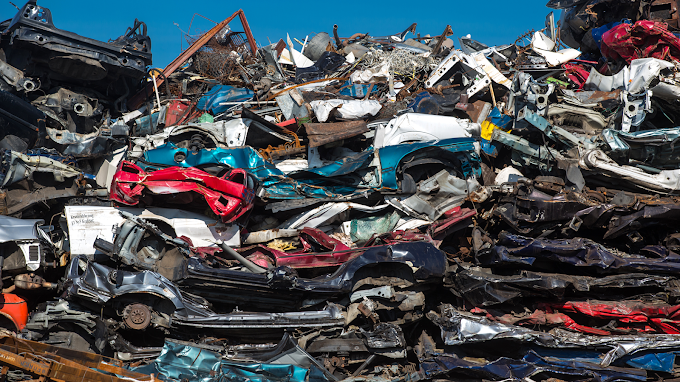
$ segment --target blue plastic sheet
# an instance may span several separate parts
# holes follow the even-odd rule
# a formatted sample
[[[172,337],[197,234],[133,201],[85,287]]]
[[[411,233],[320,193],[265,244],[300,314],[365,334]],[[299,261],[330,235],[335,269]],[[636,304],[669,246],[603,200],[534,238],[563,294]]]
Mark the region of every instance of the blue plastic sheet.
[[[221,105],[222,103],[235,102],[241,102],[250,100],[254,97],[254,92],[248,89],[242,88],[236,88],[226,85],[218,85],[213,87],[210,91],[204,94],[199,100],[196,107],[200,110],[208,111],[215,115],[224,112],[234,105]]]
[[[502,130],[506,130],[510,129],[514,120],[510,115],[502,114],[498,108],[494,108],[491,112],[487,118],[493,124]]]
[[[483,152],[494,158],[498,156],[499,154],[500,147],[503,145],[498,142],[492,142],[484,140],[482,140],[481,143],[481,148]]]
[[[608,31],[617,26],[621,24],[621,22],[613,22],[597,28],[593,28],[591,31],[592,36],[598,48],[601,48],[602,36]]]

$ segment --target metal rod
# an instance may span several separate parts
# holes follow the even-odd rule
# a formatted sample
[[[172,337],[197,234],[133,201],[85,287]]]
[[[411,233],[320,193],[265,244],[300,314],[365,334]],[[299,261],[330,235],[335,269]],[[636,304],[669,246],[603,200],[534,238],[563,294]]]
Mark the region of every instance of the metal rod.
[[[357,377],[365,368],[369,366],[369,365],[376,357],[376,355],[375,354],[371,354],[361,366],[354,372],[352,376],[355,377]]]
[[[262,274],[267,272],[267,270],[261,267],[247,259],[227,245],[226,243],[221,241],[219,244],[224,251],[232,256],[238,260],[241,264],[247,268],[252,272],[258,274]]]

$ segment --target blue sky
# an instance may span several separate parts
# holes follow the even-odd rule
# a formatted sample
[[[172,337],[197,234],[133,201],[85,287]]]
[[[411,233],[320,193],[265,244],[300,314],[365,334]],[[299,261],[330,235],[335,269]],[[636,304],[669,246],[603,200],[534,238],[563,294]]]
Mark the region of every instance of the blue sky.
[[[388,2],[333,2],[329,1],[299,2],[260,0],[240,3],[245,13],[256,40],[261,46],[268,43],[267,37],[273,42],[285,37],[287,32],[302,41],[306,35],[322,32],[332,33],[333,24],[339,24],[340,37],[348,37],[355,33],[368,33],[379,36],[401,32],[414,22],[418,23],[417,31],[422,34],[439,35],[449,23],[454,31],[454,40],[460,36],[471,34],[473,38],[489,45],[513,43],[518,36],[531,29],[543,29],[545,17],[551,10],[545,7],[547,0],[504,1],[497,0],[477,1],[424,2],[395,0]],[[49,8],[52,12],[55,25],[59,28],[104,41],[118,37],[138,18],[146,23],[152,40],[153,66],[162,68],[175,58],[187,45],[175,22],[183,31],[188,31],[193,15],[198,13],[216,22],[222,21],[238,10],[239,2],[219,1],[147,1],[119,0],[115,1],[71,0],[38,0],[38,4]],[[7,0],[0,2],[1,20],[12,18],[17,11]],[[197,16],[194,20],[192,31],[208,31],[214,24]],[[232,30],[241,30],[239,23],[232,23]],[[25,3],[20,0],[12,0],[19,8]]]

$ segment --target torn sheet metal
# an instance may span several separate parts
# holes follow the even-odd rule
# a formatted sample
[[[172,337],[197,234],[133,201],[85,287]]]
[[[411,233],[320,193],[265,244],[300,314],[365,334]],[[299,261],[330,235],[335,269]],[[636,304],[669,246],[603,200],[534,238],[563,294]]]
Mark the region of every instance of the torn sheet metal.
[[[548,138],[556,142],[560,142],[569,148],[574,147],[582,147],[589,149],[596,147],[592,142],[578,137],[564,129],[558,126],[553,126],[545,119],[536,113],[525,107],[518,112],[516,118],[517,121],[525,120],[535,127],[542,131]]]
[[[340,99],[323,101],[319,100],[311,101],[310,104],[319,122],[326,122],[329,118],[332,112],[336,111],[341,119],[355,119],[364,118],[370,116],[374,116],[382,109],[382,105],[378,101],[372,100],[362,101],[364,100],[341,100]]]
[[[545,58],[547,63],[552,67],[560,65],[577,58],[582,54],[578,50],[569,48],[555,52],[556,45],[554,41],[541,32],[536,32],[533,36],[531,44],[533,51]]]
[[[336,307],[331,307],[327,310],[310,312],[297,312],[284,314],[236,312],[231,314],[217,314],[208,309],[208,305],[206,301],[196,296],[186,295],[182,292],[170,281],[159,274],[151,271],[134,272],[120,271],[120,283],[113,284],[107,280],[113,269],[89,260],[82,256],[73,258],[68,267],[69,284],[67,288],[68,299],[90,304],[104,305],[115,297],[135,293],[146,295],[154,295],[171,303],[173,307],[170,318],[161,313],[154,314],[154,324],[170,328],[185,328],[182,330],[201,329],[225,330],[266,329],[280,330],[285,328],[308,327],[313,328],[332,327],[343,324],[342,316]],[[121,309],[118,314],[125,314]]]
[[[252,244],[265,243],[279,238],[283,238],[294,237],[298,235],[298,229],[280,229],[272,229],[247,233],[243,238],[243,244]]]
[[[477,191],[480,186],[478,182],[474,179],[463,180],[445,170],[442,170],[434,176],[419,183],[417,192],[412,196],[386,198],[387,203],[404,212],[414,217],[431,221],[433,222],[437,220],[445,213],[456,207],[459,207],[467,199],[471,192]]]
[[[548,169],[552,168],[553,162],[564,158],[560,152],[552,148],[534,144],[524,139],[509,133],[507,133],[499,129],[494,129],[492,133],[492,140],[500,143],[513,149],[513,162],[520,167],[529,166],[534,166],[540,169]]]
[[[664,170],[653,173],[647,172],[640,168],[618,164],[600,150],[591,150],[581,153],[580,166],[585,169],[596,169],[610,175],[633,183],[644,187],[644,188],[668,192],[674,192],[680,189],[680,170]]]
[[[473,376],[484,379],[491,378],[495,380],[525,380],[541,374],[552,374],[578,377],[585,376],[601,381],[623,380],[628,381],[646,381],[647,373],[642,370],[637,370],[630,368],[606,367],[593,363],[578,361],[563,361],[540,356],[531,351],[521,359],[515,359],[503,357],[490,362],[479,362],[475,360],[469,360],[452,355],[437,355],[423,362],[423,368],[427,376],[433,377],[446,375],[451,376],[459,375],[468,377]]]
[[[380,125],[376,130],[375,134],[374,147],[378,148],[410,142],[434,141],[451,138],[464,138],[479,135],[481,128],[478,124],[469,121],[451,117],[412,113],[407,113],[389,121],[386,125]]]
[[[124,211],[152,222],[162,222],[171,226],[173,236],[179,237],[183,236],[189,238],[195,247],[217,247],[215,241],[222,240],[231,246],[240,247],[240,239],[238,227],[215,221],[203,215],[187,211],[159,208],[136,209],[131,208],[96,207],[80,206],[66,206],[64,212],[67,222],[70,235],[69,240],[70,251],[72,255],[95,255],[95,249],[93,245],[97,237],[112,242],[115,230],[124,220],[119,211]]]
[[[237,362],[223,359],[221,354],[183,344],[168,341],[164,345],[161,355],[149,365],[135,368],[135,371],[160,376],[167,378],[184,380],[190,382],[217,382],[222,380],[226,377],[233,381],[277,380],[284,379],[293,382],[306,382],[311,375],[315,376],[318,381],[327,381],[318,364],[311,364],[304,367],[294,363],[288,364],[274,358],[270,363],[244,362]],[[295,358],[291,354],[289,360]],[[309,368],[316,368],[310,371]]]
[[[529,73],[524,72],[520,72],[514,77],[510,91],[507,108],[513,112],[516,117],[521,109],[523,109],[527,106],[541,116],[545,116],[548,109],[549,99],[555,90],[555,84],[551,83],[545,84],[537,82]]]
[[[7,216],[0,216],[0,243],[12,241],[30,240],[31,241],[39,240],[40,238],[38,231],[38,226],[44,224],[43,220],[36,219],[32,220],[24,219],[19,219]]]
[[[604,367],[608,366],[614,361],[622,356],[646,350],[659,349],[672,349],[676,347],[677,335],[646,335],[628,336],[624,335],[602,336],[593,336],[576,333],[557,328],[548,333],[515,326],[491,322],[485,318],[478,317],[458,311],[450,305],[444,305],[440,307],[440,313],[430,312],[427,317],[442,329],[442,339],[446,345],[460,345],[470,343],[506,339],[522,342],[527,342],[550,348],[582,348],[596,346],[603,346],[611,349],[604,357],[600,363]]]
[[[309,140],[309,147],[317,147],[322,146],[328,143],[334,142],[349,138],[365,133],[369,131],[365,121],[351,121],[349,122],[325,123],[308,123],[304,124],[305,129]]]
[[[50,140],[65,148],[61,150],[64,155],[71,155],[77,157],[100,157],[122,147],[124,142],[121,138],[128,136],[128,129],[127,125],[114,125],[109,129],[102,129],[93,133],[87,134],[82,134],[72,133],[66,130],[60,130],[47,127],[46,132]]]
[[[3,35],[12,35],[11,44],[5,48],[7,63],[23,71],[27,76],[32,77],[44,72],[50,73],[55,81],[73,84],[86,84],[91,89],[103,94],[108,94],[112,103],[120,97],[129,95],[129,88],[144,77],[147,66],[151,65],[152,58],[150,38],[146,34],[146,25],[138,20],[121,36],[110,42],[99,41],[56,28],[53,22],[51,11],[47,8],[37,5],[35,1],[28,1],[4,29]],[[27,52],[31,52],[33,58],[28,60],[21,57]],[[114,78],[119,82],[119,86],[109,87]]]
[[[95,354],[52,346],[33,341],[18,339],[5,333],[0,340],[0,362],[9,370],[26,372],[28,377],[36,376],[40,379],[50,381],[77,380],[84,380],[100,382],[153,381],[153,377],[147,374],[137,372],[126,369],[121,361]]]
[[[673,68],[672,64],[666,61],[655,58],[640,58],[631,61],[629,66],[626,66],[616,74],[612,76],[603,76],[593,68],[584,86],[586,90],[597,90],[606,92],[610,92],[616,89],[625,90],[631,93],[636,94],[646,91],[654,80],[658,77],[663,70]]]
[[[19,219],[7,216],[0,216],[0,243],[13,243],[19,250],[14,252],[19,255],[20,259],[15,258],[12,254],[13,248],[5,246],[3,250],[4,253],[2,266],[3,270],[9,273],[13,273],[25,271],[37,271],[41,266],[47,262],[46,253],[53,245],[44,230],[40,226],[45,222],[42,220]],[[44,246],[40,243],[49,243],[49,246]]]
[[[232,119],[232,120],[209,123],[204,123],[167,127],[157,134],[149,135],[145,137],[136,137],[132,139],[133,145],[130,155],[134,158],[140,158],[145,151],[152,150],[162,146],[169,141],[177,145],[182,145],[182,142],[198,134],[202,137],[202,144],[208,148],[223,147],[236,147],[245,145],[245,143],[251,121],[246,119]],[[189,141],[185,148],[190,148],[190,139]]]
[[[170,204],[188,204],[202,200],[226,223],[232,222],[243,216],[252,208],[255,195],[256,184],[249,174],[239,168],[228,172],[221,177],[217,177],[195,168],[188,168],[174,167],[147,173],[137,166],[129,162],[123,162],[120,169],[116,174],[111,189],[111,199],[125,205],[137,205],[145,194],[168,195],[163,202]],[[199,199],[194,196],[198,193]]]
[[[620,59],[630,62],[635,59],[651,57],[659,59],[670,59],[676,62],[680,57],[680,39],[669,31],[666,24],[650,20],[641,20],[632,25],[631,24],[623,23],[615,27],[603,34],[601,50],[604,57],[615,59]],[[656,43],[645,46],[645,49],[639,49],[644,46],[641,42],[648,38],[656,39]]]
[[[425,83],[425,88],[430,88],[434,87],[441,81],[445,81],[449,82],[458,74],[463,76],[464,85],[468,86],[466,90],[466,94],[471,97],[477,94],[485,88],[491,85],[491,79],[480,65],[486,64],[482,61],[479,62],[471,56],[456,50],[451,50],[450,54],[440,62],[427,79]]]
[[[675,143],[680,137],[680,128],[671,128],[669,129],[661,129],[632,132],[624,132],[613,130],[608,130],[603,133],[611,150],[625,158],[642,162],[656,168],[664,169],[677,167],[679,158]]]
[[[546,115],[546,119],[550,121],[554,125],[560,126],[573,132],[590,135],[595,135],[600,133],[609,126],[611,118],[606,118],[599,112],[595,111],[590,108],[571,105],[566,103],[554,104],[550,106]]]
[[[370,207],[355,203],[343,202],[345,203],[327,203],[314,209],[304,212],[299,215],[292,218],[279,226],[279,229],[289,230],[292,229],[299,229],[307,227],[314,228],[330,224],[337,221],[344,221],[340,215],[347,211],[354,210],[369,213],[374,213],[382,211],[388,206],[387,204],[379,205],[374,207]]]
[[[56,182],[63,182],[67,178],[75,178],[83,175],[82,171],[77,168],[43,156],[30,156],[14,151],[8,152],[4,151],[2,187],[6,187],[10,185],[30,177],[35,173],[51,173]]]
[[[216,268],[195,257],[189,259],[188,276],[180,282],[180,287],[185,290],[203,296],[214,304],[234,304],[240,306],[256,307],[258,310],[290,312],[300,307],[302,302],[309,300],[327,301],[331,298],[342,298],[352,289],[354,276],[360,272],[371,272],[391,266],[398,267],[411,274],[415,282],[423,284],[435,283],[443,277],[446,269],[445,255],[429,242],[396,242],[392,244],[352,249],[335,253],[317,253],[281,256],[281,261],[305,267],[315,263],[319,266],[337,265],[347,259],[337,270],[328,276],[309,279],[299,277],[288,267],[277,267],[268,274],[259,274],[226,268]]]
[[[678,280],[670,276],[660,275],[649,275],[641,273],[626,273],[618,275],[595,276],[572,275],[522,270],[508,275],[494,274],[491,269],[465,265],[458,265],[455,273],[450,274],[448,283],[452,286],[452,293],[461,295],[476,306],[490,306],[527,299],[535,299],[540,298],[550,300],[561,299],[568,291],[587,298],[591,293],[597,296],[618,293],[633,296],[644,291],[651,291],[675,294],[675,289],[678,285]]]
[[[478,53],[476,54],[472,54],[472,56],[477,63],[484,71],[494,82],[503,86],[510,89],[511,85],[511,81],[504,75],[487,59],[483,53]]]
[[[608,301],[589,300],[587,301],[570,301],[549,305],[549,309],[556,309],[562,312],[583,314],[608,321],[615,318],[618,322],[616,330],[625,331],[655,333],[680,334],[678,318],[678,307],[661,302],[647,302],[636,300],[608,302]],[[610,330],[601,330],[606,334],[612,334]]]

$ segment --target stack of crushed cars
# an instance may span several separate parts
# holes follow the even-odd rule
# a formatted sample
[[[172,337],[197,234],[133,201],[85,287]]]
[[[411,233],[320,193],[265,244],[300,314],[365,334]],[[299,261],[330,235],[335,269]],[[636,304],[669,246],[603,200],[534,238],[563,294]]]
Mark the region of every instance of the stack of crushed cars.
[[[420,380],[553,381],[664,381],[680,376],[680,233],[680,35],[676,0],[551,0],[547,6],[561,11],[560,21],[551,12],[542,28],[525,33],[509,45],[488,46],[467,36],[454,40],[451,25],[435,36],[417,34],[416,24],[387,37],[340,30],[258,46],[241,9],[201,36],[187,37],[190,46],[164,69],[152,69],[151,42],[144,23],[137,20],[116,40],[101,42],[56,28],[50,10],[31,0],[0,26],[0,235],[0,379],[11,381],[416,381]]]

